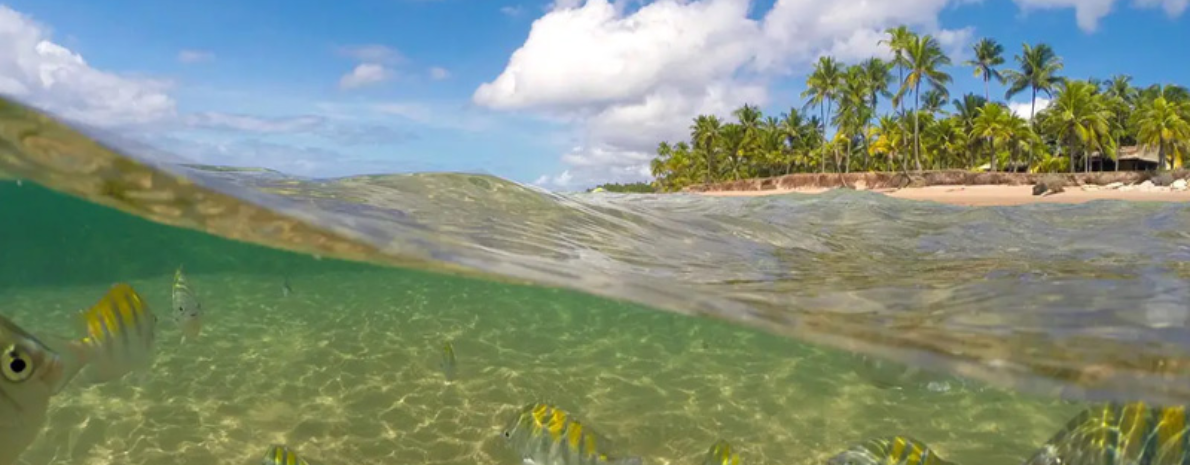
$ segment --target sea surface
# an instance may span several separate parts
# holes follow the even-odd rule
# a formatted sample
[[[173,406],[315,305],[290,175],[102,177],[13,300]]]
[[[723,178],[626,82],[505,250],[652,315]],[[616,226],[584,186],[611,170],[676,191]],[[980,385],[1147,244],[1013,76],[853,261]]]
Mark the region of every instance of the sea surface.
[[[671,195],[556,194],[489,176],[445,172],[310,180],[276,172],[179,164],[170,154],[87,128],[72,128],[10,101],[0,104],[0,234],[0,313],[39,336],[77,336],[73,313],[94,304],[113,282],[130,282],[162,318],[156,365],[146,375],[95,386],[70,386],[52,401],[49,424],[22,464],[255,464],[270,443],[285,443],[316,464],[519,464],[498,435],[515,410],[535,400],[555,403],[614,441],[615,453],[643,456],[648,464],[697,464],[715,439],[731,441],[746,464],[814,464],[868,437],[899,434],[917,437],[957,464],[1019,464],[1082,408],[1106,400],[1190,404],[1190,208],[1184,205],[1112,202],[968,208],[842,190],[820,194],[736,198]],[[206,309],[203,337],[185,343],[168,318],[171,273],[182,264]],[[458,355],[457,377],[448,382],[439,366],[440,346],[449,340]]]

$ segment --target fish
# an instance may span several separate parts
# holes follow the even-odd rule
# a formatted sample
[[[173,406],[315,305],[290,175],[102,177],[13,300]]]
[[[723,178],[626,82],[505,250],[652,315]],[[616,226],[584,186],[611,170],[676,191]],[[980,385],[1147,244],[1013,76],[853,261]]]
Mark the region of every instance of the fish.
[[[131,286],[125,283],[118,283],[113,285],[95,305],[79,314],[86,335],[74,343],[86,364],[82,374],[90,383],[102,383],[119,379],[131,372],[147,370],[154,362],[157,317]]]
[[[619,458],[608,455],[606,450],[610,447],[609,441],[585,426],[566,412],[546,403],[538,402],[529,404],[519,410],[502,431],[502,435],[507,445],[518,454],[525,465],[594,465],[599,464],[622,465],[643,465],[641,457],[627,457]]]
[[[1028,459],[1026,465],[1080,465],[1125,464],[1165,465],[1190,463],[1190,423],[1185,406],[1156,406],[1138,402],[1125,403],[1111,402],[1086,409],[1077,414]]]
[[[268,450],[261,461],[261,465],[308,465],[308,463],[294,452],[288,447],[284,445],[272,445]]]
[[[292,288],[289,281],[287,277],[284,277],[281,289],[283,297],[288,297],[293,293]]]
[[[0,465],[15,465],[19,457],[40,434],[46,421],[50,399],[61,390],[82,367],[81,361],[66,351],[60,354],[7,318],[0,316]]]
[[[203,312],[201,303],[198,299],[194,290],[185,277],[182,266],[179,266],[175,272],[172,288],[173,319],[182,330],[183,341],[196,339],[201,333]]]
[[[955,465],[943,459],[930,447],[918,440],[904,436],[891,436],[870,439],[855,445],[827,460],[827,465]]]
[[[442,358],[440,362],[440,368],[442,369],[447,381],[453,381],[456,375],[457,369],[457,363],[455,353],[451,342],[448,341],[443,344],[442,351]]]
[[[734,454],[732,446],[727,441],[720,439],[713,444],[702,461],[702,465],[740,465],[740,460],[738,454]]]

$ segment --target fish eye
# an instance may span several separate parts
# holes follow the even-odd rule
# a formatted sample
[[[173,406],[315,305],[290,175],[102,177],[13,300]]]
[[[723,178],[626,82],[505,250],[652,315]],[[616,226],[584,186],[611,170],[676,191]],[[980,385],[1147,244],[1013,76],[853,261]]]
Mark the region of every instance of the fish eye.
[[[11,345],[5,349],[0,357],[0,371],[7,380],[14,382],[22,382],[29,378],[32,374],[33,370],[32,361],[26,352],[15,345]]]
[[[504,430],[503,435],[506,438],[510,438],[511,436],[511,435],[510,431],[505,431]]]

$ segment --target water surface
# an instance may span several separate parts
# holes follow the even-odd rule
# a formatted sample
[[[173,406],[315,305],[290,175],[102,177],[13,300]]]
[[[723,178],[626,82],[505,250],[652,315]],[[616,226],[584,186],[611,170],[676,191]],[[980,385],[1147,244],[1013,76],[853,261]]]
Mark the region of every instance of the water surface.
[[[58,399],[45,435],[25,457],[26,463],[248,463],[270,442],[286,442],[308,455],[334,463],[515,463],[494,440],[503,415],[531,400],[555,401],[616,440],[617,446],[660,463],[691,463],[719,436],[735,443],[750,463],[814,463],[869,435],[911,433],[960,463],[1018,463],[1090,399],[1186,401],[1190,394],[1186,377],[1190,212],[1184,205],[1111,202],[990,208],[955,207],[850,191],[755,198],[548,193],[493,177],[445,173],[310,180],[274,173],[164,164],[159,154],[95,132],[91,137],[10,102],[0,102],[0,170],[28,181],[0,183],[0,310],[37,334],[69,334],[70,313],[93,303],[113,281],[130,281],[161,313],[168,305],[168,275],[183,262],[209,309],[208,328],[200,343],[183,346],[166,331],[153,375],[142,381],[73,388]],[[459,381],[447,385],[436,370],[436,346],[452,339],[460,359]],[[938,373],[917,375],[877,359],[905,361]],[[281,284],[287,275],[296,292],[282,298]]]

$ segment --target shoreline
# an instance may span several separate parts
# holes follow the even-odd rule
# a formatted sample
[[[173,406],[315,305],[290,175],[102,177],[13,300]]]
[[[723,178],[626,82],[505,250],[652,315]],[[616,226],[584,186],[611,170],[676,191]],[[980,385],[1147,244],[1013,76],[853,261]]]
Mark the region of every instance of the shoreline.
[[[919,187],[856,189],[884,194],[896,198],[919,201],[928,201],[959,206],[1010,206],[1043,203],[1076,204],[1099,200],[1147,201],[1152,202],[1190,202],[1190,190],[1109,189],[1093,185],[1067,187],[1064,192],[1047,195],[1033,195],[1033,185],[965,185],[951,184]],[[746,197],[789,194],[817,194],[834,189],[823,187],[794,188],[759,190],[710,190],[698,192],[699,195],[715,196]]]

